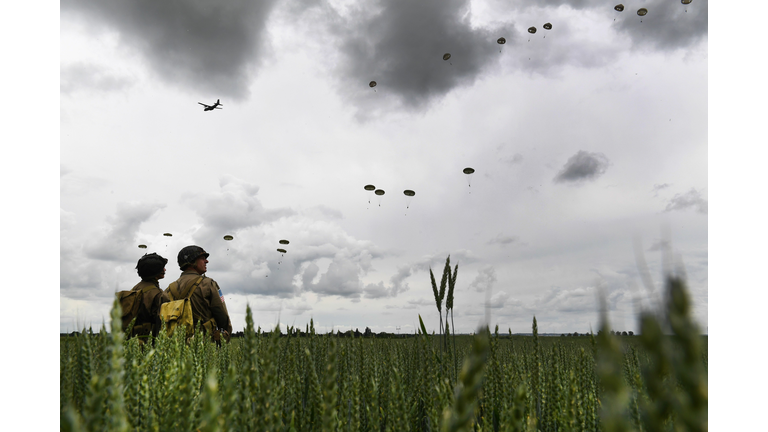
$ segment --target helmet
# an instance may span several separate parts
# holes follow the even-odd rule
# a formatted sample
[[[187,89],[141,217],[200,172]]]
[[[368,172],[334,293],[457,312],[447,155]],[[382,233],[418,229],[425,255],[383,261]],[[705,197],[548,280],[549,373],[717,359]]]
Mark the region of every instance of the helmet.
[[[183,270],[188,266],[192,265],[200,256],[205,256],[206,258],[210,255],[202,248],[194,245],[190,245],[185,247],[179,252],[177,261],[181,270]]]
[[[156,253],[149,254],[144,254],[138,261],[136,268],[140,277],[143,279],[148,279],[163,272],[163,270],[168,260],[164,258]]]

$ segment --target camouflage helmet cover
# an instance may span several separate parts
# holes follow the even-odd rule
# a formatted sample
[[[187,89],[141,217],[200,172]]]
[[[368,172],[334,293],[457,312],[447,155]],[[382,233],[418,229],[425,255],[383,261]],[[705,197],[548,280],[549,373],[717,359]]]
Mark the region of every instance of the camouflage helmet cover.
[[[198,246],[194,245],[190,245],[185,247],[179,252],[177,261],[181,270],[183,270],[188,266],[192,265],[199,257],[204,256],[207,258],[209,255],[204,249]]]
[[[136,268],[139,275],[142,279],[147,279],[162,273],[165,266],[168,260],[156,253],[152,253],[150,254],[145,254],[138,260]]]

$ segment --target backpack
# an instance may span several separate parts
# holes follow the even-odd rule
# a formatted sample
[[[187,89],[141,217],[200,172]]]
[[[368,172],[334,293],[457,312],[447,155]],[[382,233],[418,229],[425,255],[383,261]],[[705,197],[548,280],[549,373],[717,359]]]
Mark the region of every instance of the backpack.
[[[130,290],[117,292],[116,295],[122,310],[122,329],[125,333],[129,328],[132,322],[137,318],[144,294],[155,287],[151,285],[149,285],[137,291]],[[135,323],[133,333],[134,333],[141,324]]]
[[[200,276],[195,282],[185,297],[177,299],[173,293],[178,290],[178,281],[173,282],[168,286],[168,291],[172,301],[162,304],[160,312],[161,319],[165,321],[167,330],[169,337],[173,334],[177,326],[182,325],[186,327],[186,337],[189,338],[194,334],[194,321],[190,298],[192,294],[204,277]]]

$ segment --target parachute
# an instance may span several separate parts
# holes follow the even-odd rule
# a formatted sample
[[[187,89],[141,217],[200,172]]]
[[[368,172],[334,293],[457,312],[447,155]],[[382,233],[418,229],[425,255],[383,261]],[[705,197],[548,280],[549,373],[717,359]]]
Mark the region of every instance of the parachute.
[[[282,253],[283,254],[288,252],[285,249],[279,248],[278,247],[277,251]]]
[[[234,237],[231,235],[226,235],[222,238],[225,240],[229,241],[233,240]]]
[[[552,28],[552,24],[550,23],[545,23],[543,26],[544,29],[547,30],[551,30]],[[546,38],[546,35],[543,37]]]
[[[172,237],[172,234],[167,232],[163,234],[163,236],[168,237]],[[168,245],[166,240],[165,249],[165,253],[167,253]]]
[[[146,249],[148,247],[146,246],[147,245],[141,244],[137,246],[142,249]]]
[[[280,244],[286,245],[290,243],[289,242],[288,240],[280,240],[279,243]]]
[[[374,87],[376,87],[377,83],[376,81],[372,81],[369,84],[369,86],[370,88],[374,88],[375,93],[376,91]]]
[[[470,184],[471,175],[476,171],[472,168],[470,167],[466,167],[468,168],[463,169],[463,173],[467,175],[468,186],[471,187],[471,182]]]
[[[534,26],[528,28],[528,32],[532,34],[535,34],[537,30]]]
[[[691,3],[693,1],[691,0],[681,0],[681,2],[682,4],[687,5]],[[687,12],[687,8],[686,7],[685,12]]]
[[[616,4],[618,5],[614,6],[614,10],[619,11],[617,12],[622,12],[624,9],[624,5],[622,4]],[[615,22],[615,17],[614,20]]]
[[[637,15],[643,17],[641,16],[645,16],[648,12],[649,11],[645,8],[641,8],[637,10]],[[642,19],[640,21],[642,24]]]
[[[415,196],[415,192],[413,190],[409,190],[407,189],[403,192],[406,197],[407,209],[409,208],[410,202],[413,196]]]
[[[451,54],[449,53],[445,53],[443,56],[443,60],[445,61],[450,59],[451,58]]]
[[[385,193],[385,191],[381,189],[377,189],[373,192],[378,196],[379,196],[379,207],[381,203],[381,195],[382,197]]]
[[[506,43],[506,39],[503,37],[499,37],[501,38],[497,39],[497,44],[502,45]],[[501,49],[500,47],[500,51],[501,53]]]
[[[374,185],[369,184],[369,185],[364,186],[364,189],[367,191],[374,191],[376,189]],[[370,198],[368,201],[369,205],[370,203]]]

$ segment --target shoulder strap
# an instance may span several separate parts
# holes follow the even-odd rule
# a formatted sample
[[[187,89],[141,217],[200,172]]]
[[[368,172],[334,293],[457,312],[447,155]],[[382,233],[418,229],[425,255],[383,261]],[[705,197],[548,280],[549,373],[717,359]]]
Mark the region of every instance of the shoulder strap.
[[[153,285],[147,285],[140,290],[142,294],[146,294],[149,291],[157,287]]]
[[[171,301],[175,301],[176,300],[176,296],[175,292],[177,291],[177,287],[178,285],[177,281],[172,281],[169,285],[167,289],[167,293],[168,293],[171,300]]]
[[[189,291],[186,296],[183,297],[188,299],[197,287],[201,282],[203,280],[204,276],[200,276],[194,283]]]

